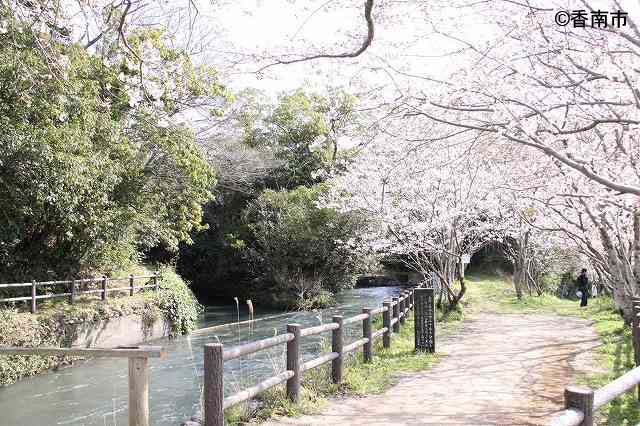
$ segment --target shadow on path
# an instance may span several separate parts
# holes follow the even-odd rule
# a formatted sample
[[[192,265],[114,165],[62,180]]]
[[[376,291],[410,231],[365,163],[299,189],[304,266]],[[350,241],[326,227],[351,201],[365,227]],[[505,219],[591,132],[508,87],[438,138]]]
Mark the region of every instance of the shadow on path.
[[[601,343],[588,320],[554,315],[523,314],[519,315],[479,314],[465,324],[458,333],[439,342],[439,351],[445,354],[442,360],[428,371],[403,375],[399,383],[381,395],[333,400],[320,415],[273,420],[270,425],[462,425],[544,425],[555,412],[562,409],[563,388],[571,382],[577,371],[593,369],[594,364],[591,353]]]

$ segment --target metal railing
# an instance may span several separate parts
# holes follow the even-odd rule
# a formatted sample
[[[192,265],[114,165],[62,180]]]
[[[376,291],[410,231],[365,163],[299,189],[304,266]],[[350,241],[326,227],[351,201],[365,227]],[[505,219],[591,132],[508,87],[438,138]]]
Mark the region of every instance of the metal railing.
[[[373,358],[373,344],[376,338],[382,337],[383,348],[391,347],[393,333],[399,332],[414,304],[414,291],[403,291],[400,296],[384,302],[381,308],[363,308],[362,313],[346,319],[341,316],[333,316],[332,322],[317,326],[303,328],[298,324],[287,324],[285,334],[227,348],[221,342],[204,345],[204,426],[224,426],[224,410],[254,397],[274,386],[286,382],[286,394],[290,400],[297,401],[300,393],[301,380],[304,372],[331,362],[331,374],[332,382],[338,384],[343,381],[343,368],[345,356],[362,347],[363,359],[365,363],[371,362]],[[226,397],[224,395],[224,362],[267,349],[281,344],[286,344],[286,370],[279,373],[249,388]],[[332,331],[331,351],[306,362],[302,362],[300,351],[301,338]],[[344,343],[345,326],[349,324],[362,322],[362,337],[346,345]],[[382,313],[382,329],[373,330],[373,318]]]

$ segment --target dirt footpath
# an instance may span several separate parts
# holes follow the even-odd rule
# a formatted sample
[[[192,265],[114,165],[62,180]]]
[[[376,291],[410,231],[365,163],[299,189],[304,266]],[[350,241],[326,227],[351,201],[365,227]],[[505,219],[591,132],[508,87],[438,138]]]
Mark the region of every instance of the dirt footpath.
[[[398,384],[383,394],[361,398],[336,399],[331,401],[321,414],[296,418],[283,418],[267,423],[271,425],[481,425],[543,425],[553,413],[562,408],[563,387],[571,382],[576,372],[597,369],[590,351],[600,343],[589,321],[577,318],[534,314],[478,314],[464,324],[460,332],[439,342],[438,352],[447,355],[429,371],[404,375]]]

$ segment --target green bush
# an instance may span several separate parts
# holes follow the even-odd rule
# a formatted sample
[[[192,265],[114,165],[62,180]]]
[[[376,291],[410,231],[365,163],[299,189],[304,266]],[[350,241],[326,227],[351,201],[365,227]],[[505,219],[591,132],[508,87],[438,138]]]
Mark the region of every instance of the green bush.
[[[129,89],[121,76],[126,64],[108,64],[79,45],[56,42],[54,37],[43,38],[38,25],[31,25],[20,20],[4,1],[0,6],[0,19],[7,28],[0,35],[0,195],[3,204],[0,219],[0,282],[70,278],[94,270],[111,271],[138,259],[141,250],[161,246],[176,251],[180,242],[191,242],[190,233],[201,229],[202,205],[211,198],[211,189],[215,182],[214,174],[196,142],[193,131],[181,126],[161,123],[164,114],[156,108],[130,99]]]
[[[183,334],[187,334],[195,328],[199,315],[202,311],[202,307],[200,306],[191,290],[184,280],[170,268],[166,268],[162,270],[162,281],[160,286],[160,290],[156,295],[154,301],[156,305],[163,314],[165,318],[171,325],[171,333],[173,336]]]
[[[334,294],[329,291],[325,290],[320,290],[317,294],[313,296],[308,298],[302,299],[297,298],[292,302],[295,309],[300,310],[309,310],[325,308],[334,304],[335,300]]]
[[[291,243],[291,262],[285,262],[288,270],[275,273],[280,276],[300,272],[313,277],[314,269],[325,276],[334,269],[337,274],[324,280],[328,290],[351,284],[351,273],[344,275],[340,261],[352,262],[353,258],[344,255],[344,250],[333,250],[334,257],[324,261],[313,256],[329,248],[339,239],[343,239],[342,249],[350,238],[352,231],[342,232],[341,228],[362,219],[362,215],[332,215],[333,210],[316,208],[318,185],[336,174],[346,170],[356,150],[339,148],[337,139],[348,126],[353,115],[356,98],[338,90],[322,96],[301,90],[279,96],[275,105],[252,89],[238,93],[238,111],[230,111],[229,122],[234,123],[244,132],[243,140],[233,144],[222,144],[232,149],[218,165],[217,170],[221,184],[216,189],[216,198],[205,207],[204,220],[210,228],[194,237],[195,245],[182,245],[177,265],[179,272],[205,293],[215,292],[217,297],[252,299],[277,307],[296,308],[299,297],[280,291],[281,283],[274,283],[273,258],[271,254],[279,242]],[[270,231],[267,216],[278,215],[277,241],[269,248],[257,240]],[[308,265],[301,265],[300,259],[309,253]],[[315,298],[311,293],[300,299]]]
[[[250,202],[243,217],[250,236],[246,238],[248,247],[245,251],[260,274],[266,294],[277,295],[279,301],[285,300],[288,307],[324,306],[331,301],[329,294],[351,286],[355,275],[362,270],[363,256],[360,251],[364,245],[362,238],[367,223],[363,217],[355,213],[342,213],[330,208],[318,207],[318,202],[328,189],[327,185],[321,184],[310,188],[303,186],[287,191],[266,190],[255,200]]]

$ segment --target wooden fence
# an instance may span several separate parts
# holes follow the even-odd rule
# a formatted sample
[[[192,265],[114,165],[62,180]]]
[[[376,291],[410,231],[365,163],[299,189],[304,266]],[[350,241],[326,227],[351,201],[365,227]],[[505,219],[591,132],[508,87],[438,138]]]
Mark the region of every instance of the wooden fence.
[[[637,386],[638,397],[640,401],[640,298],[633,298],[632,337],[635,363],[636,367],[612,382],[594,391],[590,388],[578,386],[568,386],[564,391],[565,409],[552,418],[550,426],[593,426],[595,413],[599,408]]]
[[[204,426],[224,426],[224,410],[237,404],[250,399],[270,388],[286,381],[286,393],[289,399],[296,401],[299,396],[302,376],[304,372],[332,361],[331,376],[333,383],[342,383],[344,358],[348,354],[362,347],[364,363],[372,362],[373,344],[376,338],[382,337],[383,347],[388,348],[392,345],[392,333],[398,333],[408,314],[413,309],[414,295],[413,290],[402,292],[400,296],[384,302],[381,308],[363,308],[361,314],[345,319],[341,316],[333,316],[332,322],[317,326],[303,328],[298,324],[287,324],[285,334],[228,348],[219,343],[207,344],[204,348]],[[286,370],[249,388],[224,398],[224,362],[282,344],[286,344]],[[301,338],[332,331],[332,343],[331,352],[321,355],[310,361],[302,362],[300,352]],[[345,345],[344,338],[345,325],[362,322],[362,338]],[[382,328],[373,331],[373,317],[382,313]]]
[[[20,297],[0,298],[0,303],[4,303],[26,301],[30,301],[30,309],[33,314],[37,311],[37,301],[44,299],[62,298],[66,296],[71,304],[75,303],[77,296],[89,294],[99,294],[102,301],[106,300],[109,292],[117,292],[128,291],[130,296],[134,296],[134,291],[150,288],[157,289],[160,276],[159,272],[155,272],[151,275],[136,276],[130,275],[124,278],[111,278],[104,276],[97,278],[92,278],[62,281],[54,281],[22,283],[0,284],[0,289],[11,289],[30,288],[30,295]],[[68,291],[63,293],[38,294],[38,287],[51,287],[54,286],[67,286]],[[98,283],[100,288],[94,289],[86,289],[82,290],[77,287],[81,284],[88,286]],[[109,283],[127,283],[127,286],[117,287],[108,287]],[[140,284],[141,280],[146,280],[144,284]]]
[[[14,355],[26,356],[30,355],[45,356],[52,356],[56,355],[86,357],[113,357],[128,358],[128,372],[129,394],[128,406],[129,414],[129,426],[149,426],[149,371],[148,358],[162,358],[166,355],[163,347],[147,346],[134,346],[132,347],[120,347],[112,349],[90,348],[86,349],[64,348],[35,348],[13,347],[0,347],[0,355]]]

